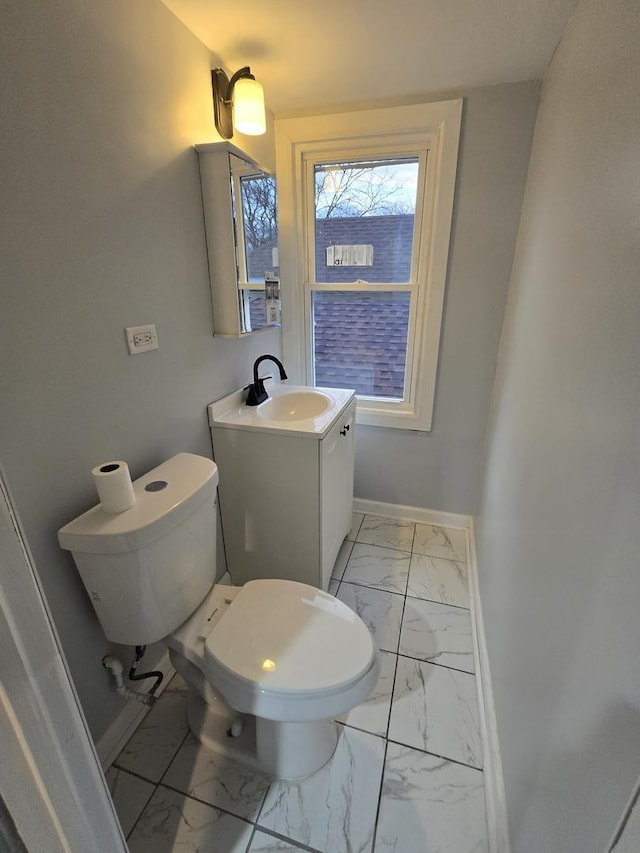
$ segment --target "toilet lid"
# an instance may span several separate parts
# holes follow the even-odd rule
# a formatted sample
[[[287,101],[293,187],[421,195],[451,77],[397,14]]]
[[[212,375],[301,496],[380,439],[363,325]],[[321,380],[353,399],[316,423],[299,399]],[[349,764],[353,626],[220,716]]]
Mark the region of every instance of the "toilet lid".
[[[234,674],[258,683],[263,689],[278,692],[307,692],[341,687],[356,679],[369,668],[375,655],[375,649],[370,632],[360,618],[342,602],[314,587],[296,582],[280,580],[257,580],[246,583],[215,626],[205,643],[205,658],[213,659]]]

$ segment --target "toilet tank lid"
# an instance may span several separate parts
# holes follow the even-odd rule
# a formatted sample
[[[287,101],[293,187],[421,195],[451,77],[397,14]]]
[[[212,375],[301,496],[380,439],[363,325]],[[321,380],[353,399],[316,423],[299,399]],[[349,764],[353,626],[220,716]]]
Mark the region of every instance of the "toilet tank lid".
[[[132,551],[151,543],[193,512],[209,495],[214,496],[218,481],[217,467],[213,460],[183,451],[132,482],[137,502],[129,509],[119,514],[107,514],[99,504],[67,524],[58,531],[58,540],[63,549],[78,553],[99,554],[112,554]],[[145,487],[153,483],[165,484],[148,491]]]

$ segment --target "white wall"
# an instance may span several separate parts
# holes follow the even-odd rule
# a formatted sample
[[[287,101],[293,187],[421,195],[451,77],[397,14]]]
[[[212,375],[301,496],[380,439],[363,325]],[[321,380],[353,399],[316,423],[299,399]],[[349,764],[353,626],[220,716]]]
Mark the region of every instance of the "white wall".
[[[254,357],[263,352],[280,353],[280,332],[270,331],[242,341],[213,339],[211,309],[195,143],[214,140],[210,79],[211,57],[206,48],[157,0],[46,3],[27,0],[2,6],[0,66],[2,81],[2,234],[0,334],[0,455],[92,732],[98,738],[121,707],[99,662],[108,647],[69,555],[57,546],[56,529],[97,501],[89,470],[102,460],[126,458],[135,477],[180,450],[211,455],[205,405],[249,380]],[[125,345],[124,326],[155,322],[160,345],[157,351],[130,358]],[[272,136],[253,152],[264,161],[273,160]]]
[[[447,97],[465,97],[441,340],[432,431],[428,433],[384,428],[359,426],[356,445],[355,493],[360,498],[468,514],[477,509],[483,442],[495,370],[500,332],[514,251],[540,89],[539,81],[531,81],[449,93]]]
[[[640,11],[636,0],[586,0],[579,5],[544,82],[496,382],[481,506],[477,521],[480,586],[494,688],[514,853],[603,853],[640,772],[640,522]]]

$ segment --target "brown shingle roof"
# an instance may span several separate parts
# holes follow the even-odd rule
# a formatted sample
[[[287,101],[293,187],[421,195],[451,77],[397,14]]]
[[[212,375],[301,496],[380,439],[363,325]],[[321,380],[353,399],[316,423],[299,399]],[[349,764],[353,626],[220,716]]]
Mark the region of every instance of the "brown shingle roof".
[[[409,307],[409,294],[395,292],[315,291],[313,300],[316,386],[355,388],[357,393],[370,396],[386,396],[398,399],[403,398]],[[331,283],[350,282],[360,278],[373,282],[401,282],[409,280],[413,215],[318,220],[316,235],[317,281]],[[371,242],[374,246],[374,267],[327,267],[323,264],[327,245],[354,244]],[[251,294],[251,316],[254,327],[259,327],[265,323],[264,293]],[[267,263],[271,256],[271,247],[264,247],[263,257]]]

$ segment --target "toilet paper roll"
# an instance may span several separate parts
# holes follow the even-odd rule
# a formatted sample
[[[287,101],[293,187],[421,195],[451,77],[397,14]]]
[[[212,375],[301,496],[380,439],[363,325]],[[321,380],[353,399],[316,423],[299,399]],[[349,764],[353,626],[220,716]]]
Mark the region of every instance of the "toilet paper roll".
[[[93,469],[92,473],[102,508],[104,512],[112,514],[120,513],[132,507],[136,500],[130,474],[127,463],[123,461],[114,461],[101,464]]]

